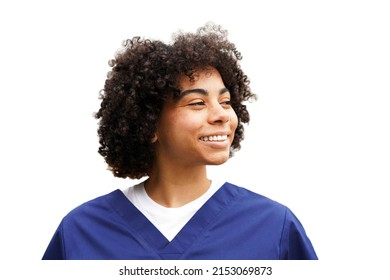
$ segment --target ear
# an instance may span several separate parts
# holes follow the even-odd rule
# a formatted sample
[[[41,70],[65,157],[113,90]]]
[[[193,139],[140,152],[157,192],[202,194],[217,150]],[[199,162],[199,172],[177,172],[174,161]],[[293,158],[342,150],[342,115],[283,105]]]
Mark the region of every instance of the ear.
[[[154,143],[156,143],[158,139],[156,132],[152,138],[151,137],[151,142]]]

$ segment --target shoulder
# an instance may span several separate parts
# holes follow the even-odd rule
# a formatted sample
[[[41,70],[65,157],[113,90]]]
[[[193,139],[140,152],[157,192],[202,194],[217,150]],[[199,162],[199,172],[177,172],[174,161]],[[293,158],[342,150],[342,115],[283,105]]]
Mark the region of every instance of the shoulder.
[[[228,182],[226,182],[222,187],[228,189],[234,194],[235,198],[235,210],[240,210],[244,211],[248,213],[252,213],[255,215],[267,216],[271,218],[277,218],[278,220],[282,220],[286,219],[291,211],[288,207],[270,198],[250,190],[244,187],[241,187]]]
[[[111,205],[112,201],[121,200],[124,198],[126,199],[123,193],[119,190],[115,190],[107,194],[102,195],[85,202],[71,210],[69,213],[67,213],[63,219],[63,222],[69,222],[77,220],[83,220],[84,218],[88,218],[107,215],[105,214],[113,211]]]
[[[229,188],[234,192],[236,192],[238,197],[239,197],[243,200],[245,200],[245,203],[249,205],[260,205],[264,207],[269,207],[277,209],[284,210],[288,209],[286,206],[268,197],[255,192],[250,190],[250,189],[243,187],[227,182],[224,185],[224,187]]]
[[[294,224],[299,227],[302,226],[299,220],[290,208],[281,203],[260,194],[254,192],[248,189],[241,187],[235,185],[230,183],[224,183],[229,188],[236,189],[236,191],[240,197],[240,204],[244,205],[249,208],[253,209],[253,211],[259,211],[264,214],[277,215],[283,219],[285,224]]]

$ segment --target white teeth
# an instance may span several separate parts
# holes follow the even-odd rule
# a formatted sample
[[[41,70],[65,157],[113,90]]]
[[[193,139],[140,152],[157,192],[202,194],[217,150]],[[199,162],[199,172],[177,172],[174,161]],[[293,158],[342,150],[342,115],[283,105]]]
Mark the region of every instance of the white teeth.
[[[224,141],[228,139],[228,136],[226,135],[216,135],[212,136],[205,136],[200,138],[200,140],[207,142],[208,141]]]

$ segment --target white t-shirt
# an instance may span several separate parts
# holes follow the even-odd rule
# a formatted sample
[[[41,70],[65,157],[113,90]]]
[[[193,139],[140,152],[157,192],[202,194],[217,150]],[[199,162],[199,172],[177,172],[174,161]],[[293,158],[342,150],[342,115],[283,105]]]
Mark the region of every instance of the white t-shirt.
[[[177,234],[191,218],[202,206],[223,184],[213,180],[208,191],[198,198],[180,207],[172,208],[165,207],[157,203],[149,197],[144,188],[144,184],[143,182],[122,191],[126,196],[144,216],[146,216],[151,223],[170,241],[174,238]]]

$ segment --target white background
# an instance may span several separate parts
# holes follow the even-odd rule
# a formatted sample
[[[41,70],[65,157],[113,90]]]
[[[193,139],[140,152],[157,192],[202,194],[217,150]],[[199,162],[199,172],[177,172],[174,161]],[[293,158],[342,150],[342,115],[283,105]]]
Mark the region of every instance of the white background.
[[[389,206],[387,190],[390,185],[390,10],[385,1],[202,1],[67,1],[3,1],[0,5],[1,50],[0,147],[1,259],[28,262],[40,259],[62,217],[80,203],[118,188],[127,187],[135,182],[112,177],[98,152],[97,123],[93,116],[99,106],[98,95],[109,69],[107,62],[111,59],[123,40],[137,35],[169,42],[171,34],[179,30],[194,31],[209,20],[224,26],[243,56],[242,67],[251,80],[251,88],[258,96],[258,101],[249,105],[251,118],[241,150],[226,165],[210,168],[210,175],[241,185],[287,205],[301,220],[322,262],[334,265],[348,275],[372,275],[382,270],[381,264],[389,260]]]

